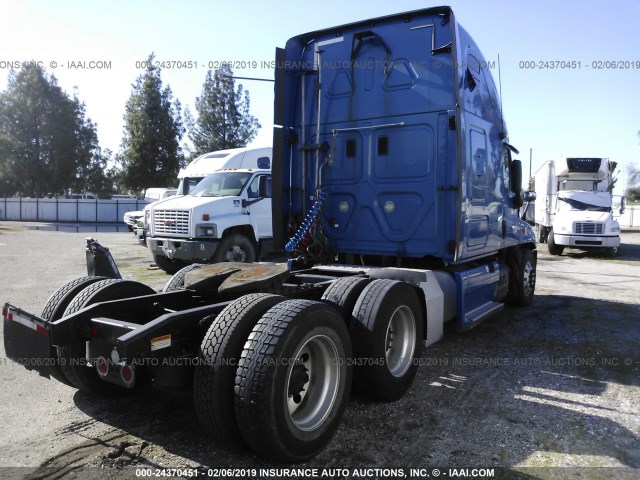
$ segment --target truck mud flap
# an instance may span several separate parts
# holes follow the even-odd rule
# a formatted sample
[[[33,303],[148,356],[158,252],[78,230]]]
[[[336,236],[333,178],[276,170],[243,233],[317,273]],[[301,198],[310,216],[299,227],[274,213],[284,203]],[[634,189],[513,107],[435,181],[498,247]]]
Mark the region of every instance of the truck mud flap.
[[[7,358],[8,358],[30,370],[38,371],[43,376],[49,378],[51,374],[51,367],[59,360],[53,357],[50,339],[48,322],[9,304],[5,304],[2,311],[3,317],[4,339],[4,346]]]
[[[118,268],[108,248],[104,247],[95,240],[91,238],[86,238],[86,254],[87,274],[90,276],[102,276],[110,278],[118,279],[122,278]]]

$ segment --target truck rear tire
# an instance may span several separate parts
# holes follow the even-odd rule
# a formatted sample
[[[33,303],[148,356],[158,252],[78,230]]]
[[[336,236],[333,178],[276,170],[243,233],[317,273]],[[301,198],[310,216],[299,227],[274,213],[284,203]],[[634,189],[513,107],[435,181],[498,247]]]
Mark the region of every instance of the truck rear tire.
[[[351,323],[352,316],[354,307],[360,295],[364,289],[372,280],[368,278],[358,277],[344,277],[333,282],[322,295],[322,299],[336,306],[340,311],[347,326]]]
[[[263,456],[285,462],[300,462],[312,458],[326,446],[336,429],[345,410],[349,395],[351,380],[351,348],[347,329],[340,315],[330,305],[308,300],[287,300],[271,308],[261,319],[252,331],[242,353],[235,379],[235,410],[239,429],[246,443]]]
[[[561,245],[557,245],[555,242],[553,230],[550,230],[548,234],[547,241],[549,254],[556,256],[562,255],[564,248],[565,247]]]
[[[370,283],[363,291],[355,306],[350,331],[354,354],[354,389],[367,396],[378,400],[391,401],[401,398],[410,387],[417,372],[421,343],[423,336],[423,315],[418,296],[413,287],[404,282],[379,278]]]
[[[251,263],[256,260],[256,248],[253,242],[244,235],[235,233],[226,235],[220,242],[213,257],[214,263],[223,262],[238,262]]]
[[[176,259],[170,259],[164,255],[153,254],[153,259],[155,264],[161,269],[167,273],[172,275],[176,273],[186,265],[187,265],[184,261]]]
[[[41,318],[48,320],[56,320],[62,318],[65,311],[68,306],[78,293],[88,286],[99,281],[107,279],[107,277],[95,276],[84,276],[71,281],[63,285],[54,292],[45,305],[41,314]]]
[[[525,248],[514,251],[509,260],[508,265],[510,270],[509,279],[509,288],[506,302],[512,305],[521,307],[528,306],[533,302],[536,279],[536,258],[531,250]]]
[[[194,376],[194,397],[196,412],[205,429],[221,442],[230,441],[237,444],[242,443],[242,438],[236,422],[234,407],[234,390],[236,370],[245,344],[252,330],[261,318],[270,308],[287,299],[283,296],[259,293],[243,296],[228,305],[216,318],[203,339]]]
[[[191,264],[184,267],[174,274],[170,280],[167,283],[161,292],[171,292],[179,290],[183,288],[186,274],[194,269],[202,267],[202,264]]]
[[[48,300],[42,311],[41,318],[51,321],[61,319],[68,305],[79,292],[88,286],[99,281],[106,279],[106,277],[92,276],[84,276],[68,282],[56,290]],[[51,350],[50,361],[51,369],[50,373],[52,377],[60,382],[69,386],[73,386],[64,373],[61,367],[57,347],[51,345]]]
[[[86,350],[84,340],[58,348],[62,363],[61,367],[64,373],[73,386],[87,393],[106,398],[117,398],[132,392],[135,388],[129,389],[100,379],[95,368],[85,364]],[[93,304],[105,301],[135,297],[156,293],[151,287],[135,281],[112,279],[98,281],[81,290],[65,310],[64,317]],[[137,386],[141,382],[136,382]]]

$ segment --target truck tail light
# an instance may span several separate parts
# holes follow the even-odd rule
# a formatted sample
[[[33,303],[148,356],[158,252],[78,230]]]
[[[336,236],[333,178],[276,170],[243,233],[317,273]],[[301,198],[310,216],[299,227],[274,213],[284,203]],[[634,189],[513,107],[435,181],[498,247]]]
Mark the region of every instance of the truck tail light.
[[[100,356],[102,357],[98,357],[95,363],[95,366],[98,373],[101,377],[105,377],[108,375],[109,371],[109,364],[105,357]]]
[[[135,372],[134,368],[130,365],[123,365],[120,370],[120,376],[123,383],[128,387],[132,386],[135,380]]]

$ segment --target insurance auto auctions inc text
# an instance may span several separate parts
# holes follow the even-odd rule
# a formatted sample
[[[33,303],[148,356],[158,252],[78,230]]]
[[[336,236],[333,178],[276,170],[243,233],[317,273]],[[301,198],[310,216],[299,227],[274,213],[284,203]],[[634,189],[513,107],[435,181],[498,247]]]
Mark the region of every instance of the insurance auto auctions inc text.
[[[323,469],[309,468],[268,468],[264,469],[255,469],[252,473],[259,478],[332,478],[337,479],[362,478],[371,479],[394,478],[495,478],[495,469],[489,468],[450,468],[446,469],[430,468],[411,468],[407,469],[401,468],[329,468]]]

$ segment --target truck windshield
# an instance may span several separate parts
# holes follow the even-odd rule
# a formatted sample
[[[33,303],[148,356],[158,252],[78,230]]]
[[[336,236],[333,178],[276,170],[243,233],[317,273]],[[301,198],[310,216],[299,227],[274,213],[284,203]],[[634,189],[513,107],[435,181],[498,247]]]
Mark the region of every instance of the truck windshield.
[[[557,201],[563,202],[570,207],[571,210],[590,211],[607,212],[611,212],[611,207],[600,206],[587,203],[579,201],[574,199],[568,198],[564,198],[559,196]],[[559,204],[559,207],[563,204]]]
[[[207,176],[191,191],[190,195],[202,197],[216,197],[235,196],[239,195],[242,189],[250,178],[251,173],[247,172],[219,172]]]

